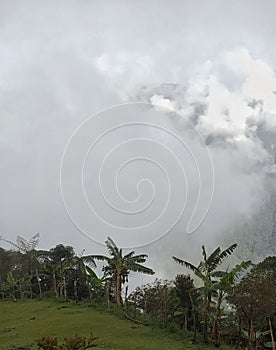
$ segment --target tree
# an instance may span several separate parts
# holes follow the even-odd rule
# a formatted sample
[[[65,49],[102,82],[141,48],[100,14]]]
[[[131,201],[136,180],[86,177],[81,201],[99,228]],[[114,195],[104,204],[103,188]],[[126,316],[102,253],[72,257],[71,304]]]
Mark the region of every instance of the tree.
[[[0,274],[0,283],[2,283],[6,280],[8,272],[12,271],[14,275],[17,279],[21,277],[21,272],[22,254],[18,251],[10,250],[6,250],[2,248],[0,248],[0,267],[1,265]]]
[[[248,269],[251,265],[251,261],[247,261],[239,264],[235,266],[232,270],[228,271],[219,271],[212,275],[216,277],[220,277],[218,281],[214,282],[212,289],[215,294],[216,298],[215,313],[212,330],[211,336],[211,340],[217,348],[221,345],[221,317],[223,312],[223,308],[221,306],[224,299],[231,290],[235,282],[241,273]]]
[[[10,294],[13,300],[16,301],[15,292],[16,280],[15,280],[11,271],[9,271],[7,275],[7,282],[10,288]]]
[[[178,306],[179,301],[176,295],[174,287],[172,281],[156,279],[153,283],[145,285],[141,287],[137,287],[134,292],[130,293],[129,300],[132,306],[133,306],[134,316],[136,319],[136,310],[143,310],[144,316],[150,319],[154,323],[158,322],[161,327],[163,328],[167,327],[168,321],[173,318],[175,312]]]
[[[109,279],[105,274],[101,277],[98,277],[94,271],[88,266],[86,266],[86,273],[87,271],[86,279],[89,291],[90,302],[93,299],[97,301],[103,300],[102,299],[102,295],[103,297],[105,287],[104,285],[108,286],[109,284]],[[110,293],[107,289],[106,294]],[[109,297],[107,297],[107,301],[109,302]]]
[[[71,259],[71,263],[73,267],[74,273],[74,297],[76,301],[78,298],[78,291],[77,284],[78,286],[78,281],[83,281],[87,286],[89,294],[90,292],[90,287],[88,281],[87,269],[88,265],[92,267],[96,267],[96,264],[92,256],[93,255],[83,255],[84,251],[84,248],[80,255],[76,255]]]
[[[210,308],[211,303],[212,293],[213,275],[219,265],[237,248],[237,244],[234,244],[222,251],[220,247],[214,250],[208,258],[204,244],[202,247],[202,256],[203,258],[200,262],[198,266],[196,266],[186,261],[173,256],[173,260],[183,266],[193,271],[196,276],[200,278],[203,283],[202,292],[203,290],[203,335],[205,340],[207,340],[208,328],[208,316]]]
[[[110,276],[115,284],[115,288],[116,302],[118,306],[122,305],[122,286],[127,280],[130,272],[139,272],[152,275],[154,274],[154,271],[151,269],[142,265],[146,261],[147,255],[143,254],[137,255],[136,256],[134,250],[124,256],[122,249],[119,249],[114,242],[109,236],[105,243],[110,256],[98,255],[92,255],[93,259],[107,262],[107,266],[104,267],[104,271],[106,275]]]
[[[63,295],[66,301],[67,299],[67,290],[66,275],[66,271],[73,260],[75,253],[73,247],[69,246],[65,246],[62,244],[58,244],[57,246],[51,249],[48,253],[47,259],[45,261],[45,269],[52,274],[53,286],[54,292],[56,297]],[[58,283],[57,278],[60,278]]]
[[[176,276],[174,283],[175,287],[175,293],[179,300],[178,309],[180,310],[176,313],[183,316],[181,326],[181,328],[185,327],[187,330],[189,325],[188,322],[190,314],[192,319],[194,337],[193,339],[195,342],[196,332],[196,306],[198,299],[199,294],[194,285],[194,282],[190,275],[185,275],[181,274]]]
[[[271,335],[272,345],[275,348],[272,325],[272,320],[276,315],[276,311],[275,307],[276,303],[276,281],[275,277],[276,265],[276,257],[269,257],[257,265],[245,276],[242,279],[238,284],[234,286],[228,298],[228,299],[236,308],[238,314],[247,328],[248,338],[248,349],[251,350],[253,345],[254,335],[257,331],[262,331],[269,326]]]
[[[45,251],[37,251],[36,249],[39,243],[39,232],[32,237],[29,241],[21,236],[17,235],[16,243],[1,237],[2,240],[10,244],[17,249],[21,253],[23,254],[22,259],[22,263],[26,266],[27,274],[29,278],[30,282],[29,286],[30,290],[30,297],[32,298],[33,291],[32,290],[32,285],[31,281],[34,273],[35,274],[39,290],[39,297],[42,298],[42,293],[39,272],[39,268],[40,264],[39,259],[40,256],[44,255]]]

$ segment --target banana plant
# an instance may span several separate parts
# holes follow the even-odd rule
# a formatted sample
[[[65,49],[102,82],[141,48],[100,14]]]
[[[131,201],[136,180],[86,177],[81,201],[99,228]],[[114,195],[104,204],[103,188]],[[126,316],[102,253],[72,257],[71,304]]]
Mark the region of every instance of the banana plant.
[[[231,289],[242,272],[246,270],[252,265],[251,261],[244,261],[234,267],[231,271],[217,271],[213,273],[213,277],[219,277],[219,280],[212,284],[212,291],[216,296],[215,314],[214,317],[212,330],[211,335],[211,340],[216,347],[220,346],[221,342],[221,319],[224,310],[221,306],[223,301],[227,294]]]
[[[68,261],[64,261],[63,263],[62,261],[59,271],[61,275],[62,280],[61,284],[65,301],[67,301],[67,292],[66,277],[65,273],[69,265],[69,263]],[[61,292],[60,294],[62,294]]]
[[[123,250],[117,246],[113,240],[109,236],[105,242],[105,244],[110,256],[98,255],[91,255],[92,259],[97,260],[104,261],[108,264],[104,268],[104,270],[112,280],[115,286],[116,302],[118,306],[122,306],[122,285],[128,280],[128,276],[130,272],[138,272],[152,275],[155,273],[152,269],[142,265],[146,262],[147,256],[146,254],[135,255],[135,252],[133,251],[123,256]]]
[[[197,267],[196,266],[187,261],[178,258],[173,255],[173,260],[179,264],[191,270],[203,283],[202,291],[203,293],[203,336],[205,341],[207,340],[208,332],[208,318],[210,310],[212,299],[212,292],[214,274],[216,270],[228,256],[232,254],[235,249],[237,248],[237,244],[233,244],[226,249],[222,251],[220,247],[216,248],[208,257],[204,244],[202,247],[202,259]]]
[[[90,300],[92,300],[93,297],[92,292],[94,292],[94,297],[97,299],[103,291],[104,289],[104,284],[109,285],[108,280],[109,282],[109,277],[104,273],[105,274],[101,277],[98,277],[96,273],[88,266],[86,264],[87,278],[87,284],[88,284]],[[108,293],[109,295],[109,290]]]
[[[83,255],[83,254],[85,250],[84,248],[81,253],[82,254],[76,255],[71,259],[71,264],[73,268],[74,272],[74,295],[76,302],[78,298],[78,291],[77,284],[78,278],[82,279],[83,280],[84,279],[89,290],[89,294],[91,292],[90,288],[87,282],[87,273],[86,266],[88,265],[92,267],[96,267],[96,264],[94,260],[91,255]]]
[[[65,273],[69,265],[69,261],[64,261],[59,264],[61,265],[56,265],[49,257],[44,261],[45,267],[44,265],[44,270],[52,275],[53,289],[55,297],[57,298],[63,294],[65,300],[67,300],[67,292],[66,281],[66,277]]]
[[[15,248],[21,253],[23,254],[24,260],[27,270],[27,275],[32,277],[29,280],[29,284],[30,296],[32,299],[32,286],[31,281],[34,274],[36,277],[39,290],[39,298],[42,299],[42,293],[39,274],[39,268],[41,265],[39,261],[40,257],[46,253],[44,251],[36,250],[39,243],[40,234],[37,233],[28,240],[21,236],[17,234],[16,242],[13,242],[0,236],[0,240],[2,240],[13,246]]]
[[[9,286],[9,288],[11,291],[10,293],[13,300],[16,301],[15,292],[15,288],[17,284],[17,283],[11,271],[9,271],[7,275],[7,282]]]

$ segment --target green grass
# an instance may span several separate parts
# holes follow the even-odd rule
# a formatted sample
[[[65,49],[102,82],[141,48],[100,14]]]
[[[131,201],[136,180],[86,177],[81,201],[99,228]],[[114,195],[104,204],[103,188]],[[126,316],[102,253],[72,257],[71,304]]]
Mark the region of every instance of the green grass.
[[[77,305],[71,303],[63,304],[49,300],[43,301],[0,302],[0,350],[10,350],[12,345],[21,346],[32,345],[31,349],[37,349],[34,340],[39,337],[46,336],[58,337],[61,341],[65,337],[72,337],[77,333],[80,335],[88,336],[91,330],[98,337],[96,349],[141,350],[190,350],[212,349],[201,344],[192,345],[190,341],[186,339],[180,340],[174,339],[172,335],[168,335],[164,331],[141,325],[136,325],[113,314],[90,307],[83,304]],[[12,329],[9,331],[3,331],[8,329]]]

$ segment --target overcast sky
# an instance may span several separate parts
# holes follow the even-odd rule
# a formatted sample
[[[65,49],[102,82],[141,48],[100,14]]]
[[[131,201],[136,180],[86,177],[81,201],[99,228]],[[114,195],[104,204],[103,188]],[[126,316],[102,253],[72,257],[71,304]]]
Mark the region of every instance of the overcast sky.
[[[173,254],[197,260],[193,255],[203,241],[212,249],[221,242],[228,228],[254,216],[269,196],[266,187],[268,175],[273,172],[271,150],[275,141],[276,119],[276,81],[275,77],[276,61],[276,2],[272,0],[200,1],[20,1],[5,0],[0,2],[0,153],[1,162],[0,183],[0,234],[14,242],[18,233],[27,239],[39,231],[41,236],[40,248],[49,248],[61,242],[75,247],[78,253],[85,247],[87,253],[105,252],[103,248],[79,232],[68,216],[63,203],[60,188],[60,164],[66,144],[75,130],[90,116],[105,108],[131,101],[154,103],[173,109],[192,123],[208,144],[213,160],[216,180],[213,202],[206,220],[194,234],[189,236],[185,234],[186,222],[180,220],[173,230],[162,240],[143,249],[152,255],[153,268],[166,271],[166,258]],[[95,173],[93,166],[107,155],[99,152],[89,156],[90,175]],[[91,201],[98,202],[97,186],[94,181],[88,192]],[[181,132],[182,122],[176,121],[172,128]],[[138,173],[144,174],[143,164],[138,164]],[[123,185],[127,193],[130,184],[127,180]],[[98,232],[105,239],[109,232]],[[155,135],[160,142],[160,135]]]

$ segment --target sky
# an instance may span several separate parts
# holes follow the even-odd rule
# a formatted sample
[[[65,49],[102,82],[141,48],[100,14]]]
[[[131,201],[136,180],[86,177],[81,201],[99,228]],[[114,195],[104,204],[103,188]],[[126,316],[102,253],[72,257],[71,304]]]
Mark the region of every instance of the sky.
[[[154,228],[153,238],[165,237],[136,250],[150,255],[149,262],[160,277],[166,277],[179,270],[169,261],[172,254],[197,263],[201,244],[205,243],[210,250],[221,244],[230,227],[237,227],[257,214],[263,204],[270,199],[271,188],[269,184],[275,172],[273,158],[276,130],[276,46],[275,1],[246,0],[240,1],[106,1],[0,1],[0,156],[1,162],[0,235],[14,242],[18,234],[28,239],[40,232],[40,248],[49,248],[61,243],[74,246],[77,253],[104,253],[104,247],[92,239],[102,243],[112,232],[118,242],[130,248],[141,243],[139,233],[126,244],[127,237],[95,224],[92,215],[83,235],[72,221],[72,216],[80,220],[84,211],[73,191],[75,157],[62,180],[67,192],[62,196],[60,181],[60,171],[64,152],[73,135],[80,138],[76,147],[84,143],[83,133],[77,134],[81,124],[87,132],[92,116],[96,114],[102,120],[115,121],[112,106],[133,102],[141,102],[154,106],[155,121],[188,141],[189,147],[197,152],[202,184],[203,212],[207,207],[208,213],[201,225],[190,235],[185,232],[195,203],[187,201],[188,214],[174,221],[175,227],[165,235],[164,223]],[[88,200],[104,218],[118,220],[117,225],[139,225],[150,218],[125,215],[120,219],[105,208],[98,180],[101,163],[117,145],[131,137],[153,139],[163,148],[155,153],[160,163],[172,170],[164,146],[169,147],[185,167],[193,200],[198,190],[194,172],[185,153],[175,138],[153,127],[118,130],[88,154],[84,177]],[[118,160],[125,161],[142,150],[142,161],[132,162],[129,169],[123,169],[119,186],[125,199],[132,201],[143,200],[142,206],[150,202],[151,195],[156,195],[150,219],[156,216],[166,201],[166,172],[157,173],[153,163],[145,162],[145,158],[156,146],[143,140],[143,148],[133,143],[109,159],[111,165],[104,168],[103,182],[107,196],[116,195],[113,185],[116,175],[111,166],[119,167]],[[177,170],[170,173],[173,192],[168,222],[174,214],[173,208],[182,208],[185,189],[181,177],[176,177]],[[91,130],[96,134],[105,124],[101,122]],[[211,154],[211,162],[201,152],[206,152],[206,144]],[[75,205],[75,214],[68,215],[67,208]],[[140,187],[136,183],[145,178],[151,180]],[[133,203],[125,205],[128,212]],[[141,118],[147,118],[148,109]],[[178,114],[171,116],[168,110]],[[214,180],[213,198],[211,191]]]

